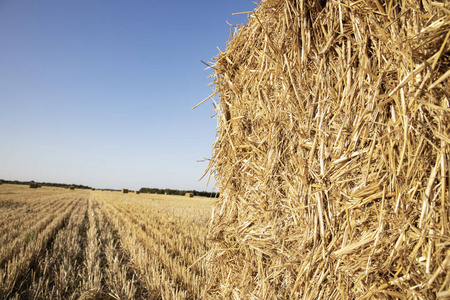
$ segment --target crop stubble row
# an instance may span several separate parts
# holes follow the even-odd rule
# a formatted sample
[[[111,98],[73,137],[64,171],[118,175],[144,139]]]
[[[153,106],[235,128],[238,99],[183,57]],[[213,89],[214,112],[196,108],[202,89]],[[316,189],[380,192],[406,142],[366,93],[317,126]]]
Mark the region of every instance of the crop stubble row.
[[[206,267],[203,260],[197,261],[210,249],[206,237],[206,221],[212,205],[206,200],[187,202],[181,198],[164,199],[155,195],[124,195],[112,192],[73,190],[46,187],[30,191],[24,186],[2,185],[0,189],[0,236],[0,299],[90,299],[97,298],[122,299],[197,299],[204,295],[204,284],[206,280]]]

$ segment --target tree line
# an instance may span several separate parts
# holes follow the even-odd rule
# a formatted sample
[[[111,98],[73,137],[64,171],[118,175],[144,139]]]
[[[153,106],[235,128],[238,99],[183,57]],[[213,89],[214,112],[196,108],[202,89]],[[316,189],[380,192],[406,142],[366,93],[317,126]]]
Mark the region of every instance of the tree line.
[[[220,192],[213,192],[190,190],[164,189],[154,188],[141,188],[140,193],[162,194],[173,195],[180,195],[184,196],[187,193],[191,193],[195,196],[201,196],[206,197],[215,198],[219,197]],[[54,183],[46,182],[24,181],[12,180],[8,180],[0,179],[0,183],[10,184],[25,185],[30,185],[31,183],[35,183],[44,186],[57,187],[64,188],[68,188],[72,186],[76,189],[92,189],[91,187],[83,185],[77,184]],[[109,189],[103,189],[101,190],[114,191],[119,191],[121,190]]]
[[[43,182],[27,181],[10,180],[6,180],[0,179],[0,183],[10,184],[23,185],[30,185],[31,183],[35,183],[40,185],[43,186],[57,187],[64,188],[68,188],[71,186],[75,187],[77,189],[92,189],[91,187],[77,184],[73,184],[55,183]]]
[[[171,195],[183,195],[183,196],[187,193],[191,193],[195,196],[200,196],[213,198],[217,198],[220,194],[217,192],[198,191],[194,190],[185,190],[169,189],[149,188],[141,188],[140,193],[164,194]]]

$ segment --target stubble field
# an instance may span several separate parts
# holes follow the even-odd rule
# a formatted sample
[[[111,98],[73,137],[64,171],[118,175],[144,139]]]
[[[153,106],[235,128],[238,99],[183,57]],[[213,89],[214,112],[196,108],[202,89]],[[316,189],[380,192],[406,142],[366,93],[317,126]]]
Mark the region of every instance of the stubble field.
[[[213,201],[207,198],[197,197],[192,198],[146,194],[125,194],[107,191],[74,190],[46,187],[31,189],[26,186],[4,184],[0,186],[0,299],[197,299],[205,297],[206,263],[201,257],[207,253],[209,246],[206,236]]]

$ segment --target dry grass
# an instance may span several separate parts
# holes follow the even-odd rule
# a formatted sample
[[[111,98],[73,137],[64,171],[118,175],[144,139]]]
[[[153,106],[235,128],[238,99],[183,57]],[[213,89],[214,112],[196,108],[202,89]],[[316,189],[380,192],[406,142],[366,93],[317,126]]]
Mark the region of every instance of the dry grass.
[[[266,299],[345,299],[390,298],[431,299],[448,296],[450,289],[449,177],[450,171],[450,8],[446,2],[406,0],[398,1],[370,1],[268,0],[261,3],[248,22],[228,43],[226,50],[217,57],[214,69],[216,92],[220,94],[218,135],[211,164],[221,193],[211,234],[216,243],[210,256],[214,263],[210,277],[217,280],[211,291],[216,297]]]
[[[30,191],[27,187],[5,184],[0,187],[0,294],[2,299],[198,299],[205,296],[206,269],[205,262],[199,259],[210,249],[206,239],[207,223],[212,207],[211,200],[199,197],[193,198],[126,194],[87,190],[71,190],[47,187]]]

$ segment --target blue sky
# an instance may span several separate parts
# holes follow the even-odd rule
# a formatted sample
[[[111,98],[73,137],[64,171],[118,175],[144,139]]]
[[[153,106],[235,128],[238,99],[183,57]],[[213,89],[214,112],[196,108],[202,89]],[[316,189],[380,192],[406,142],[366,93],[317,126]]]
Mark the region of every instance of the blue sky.
[[[197,162],[210,156],[215,138],[217,121],[210,117],[215,114],[211,100],[194,110],[190,109],[212,93],[211,78],[206,78],[212,73],[199,60],[210,61],[219,53],[217,46],[224,51],[230,32],[230,24],[247,23],[247,14],[232,17],[232,13],[251,11],[256,8],[256,3],[246,0],[163,1],[143,0],[44,0],[40,1],[0,0],[0,179],[40,181],[83,184],[98,188],[129,188],[152,187],[182,189],[213,190],[213,184],[206,185],[206,180],[198,181],[207,167],[207,162]]]

